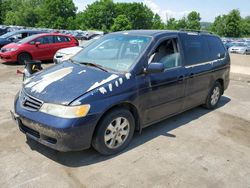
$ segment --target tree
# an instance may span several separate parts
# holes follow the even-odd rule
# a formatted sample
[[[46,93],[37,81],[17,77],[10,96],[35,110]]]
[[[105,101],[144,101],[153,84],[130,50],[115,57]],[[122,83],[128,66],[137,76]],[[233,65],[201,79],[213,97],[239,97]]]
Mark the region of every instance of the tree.
[[[131,23],[125,15],[119,15],[118,17],[114,19],[114,23],[112,27],[111,28],[112,31],[117,31],[130,30],[132,28],[132,24]]]
[[[200,30],[201,28],[200,22],[201,18],[199,13],[195,11],[193,11],[189,13],[187,17],[187,29]]]
[[[225,23],[226,17],[226,15],[220,16],[222,15],[216,17],[214,22],[211,27],[211,31],[221,36],[225,36],[226,22]]]
[[[166,29],[171,30],[176,30],[177,28],[177,20],[175,18],[171,18],[167,21],[166,25]]]
[[[186,17],[185,17],[181,18],[181,19],[177,21],[177,25],[176,28],[178,30],[183,29],[187,29],[187,21]]]
[[[127,19],[128,18],[132,25],[132,29],[151,29],[153,25],[154,14],[151,9],[150,9],[145,5],[143,3],[139,3],[133,2],[135,3],[116,3],[116,14],[119,15],[121,14],[126,15]]]
[[[155,14],[153,20],[153,24],[152,29],[164,29],[165,27],[165,26],[160,17],[158,14]]]
[[[242,20],[241,27],[241,35],[247,37],[249,37],[250,35],[250,16],[248,16]]]
[[[93,3],[87,6],[86,10],[83,12],[79,13],[78,20],[78,22],[82,22],[81,26],[82,25],[83,25],[88,28],[93,29],[100,29],[100,30],[105,27],[108,31],[110,29],[113,24],[114,18],[116,18],[115,7],[115,5],[112,0],[99,0],[101,1],[96,1]]]
[[[72,29],[69,27],[72,27],[71,21],[75,18],[76,14],[76,10],[77,10],[72,0],[43,0],[42,4],[37,11],[40,16],[40,18],[36,26],[43,27],[53,28],[58,29]]]
[[[226,16],[225,21],[226,28],[225,29],[225,36],[228,37],[240,37],[241,33],[241,22],[242,18],[241,18],[239,10],[234,10],[230,11],[230,13]]]
[[[14,2],[14,0],[0,0],[0,22],[1,24],[4,23],[5,19],[6,19],[6,15],[8,11],[12,10],[12,6],[11,8],[12,2]]]

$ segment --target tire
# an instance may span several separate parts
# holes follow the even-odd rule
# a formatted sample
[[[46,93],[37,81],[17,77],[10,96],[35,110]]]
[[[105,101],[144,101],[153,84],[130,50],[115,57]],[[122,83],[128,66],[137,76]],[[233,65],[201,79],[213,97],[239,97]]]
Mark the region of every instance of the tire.
[[[215,82],[215,83],[211,89],[207,97],[206,102],[204,106],[206,107],[204,108],[211,109],[215,109],[217,106],[223,92],[221,84],[219,82]]]
[[[24,65],[26,60],[31,60],[32,58],[30,54],[26,53],[22,53],[18,55],[17,60],[20,65]]]
[[[104,116],[104,117],[98,125],[93,137],[92,142],[92,146],[100,153],[104,155],[113,155],[120,152],[121,151],[127,147],[133,136],[135,128],[135,121],[133,116],[129,110],[125,109],[115,109],[110,112]]]

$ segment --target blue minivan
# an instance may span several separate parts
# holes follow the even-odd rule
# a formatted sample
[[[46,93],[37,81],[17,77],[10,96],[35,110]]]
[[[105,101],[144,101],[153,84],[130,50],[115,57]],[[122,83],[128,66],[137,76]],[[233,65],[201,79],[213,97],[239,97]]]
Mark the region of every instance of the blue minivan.
[[[117,153],[124,149],[130,142],[135,131],[139,131],[148,126],[197,106],[202,105],[209,109],[214,109],[224,91],[229,86],[230,59],[228,53],[219,37],[204,32],[196,31],[133,30],[113,33],[106,35],[85,48],[68,60],[37,73],[24,81],[22,89],[16,96],[12,115],[21,130],[29,137],[51,148],[61,151],[83,150],[93,146],[98,152],[108,155]]]

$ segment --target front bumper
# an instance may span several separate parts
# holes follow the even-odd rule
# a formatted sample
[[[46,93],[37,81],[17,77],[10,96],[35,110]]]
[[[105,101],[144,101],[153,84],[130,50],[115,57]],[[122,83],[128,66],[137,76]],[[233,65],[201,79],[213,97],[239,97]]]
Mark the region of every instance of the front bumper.
[[[49,126],[44,123],[38,122],[37,120],[41,121],[40,118],[36,120],[37,117],[34,116],[33,121],[29,116],[27,112],[27,116],[23,115],[25,110],[24,111],[20,111],[20,108],[16,108],[19,112],[11,111],[12,118],[16,123],[21,131],[28,137],[46,146],[56,150],[65,152],[68,151],[77,151],[87,149],[91,146],[92,137],[97,121],[95,116],[92,116],[85,119],[83,118],[78,120],[66,127],[60,127],[63,120],[59,121],[55,117],[53,121],[52,119],[46,118],[49,122],[56,126]]]
[[[17,58],[15,54],[7,52],[3,53],[1,51],[0,56],[1,60],[5,62],[16,62],[17,60]]]
[[[5,52],[7,53],[0,53],[0,57],[2,61],[7,62],[16,62],[17,60],[17,59],[16,55],[14,55],[11,53]]]

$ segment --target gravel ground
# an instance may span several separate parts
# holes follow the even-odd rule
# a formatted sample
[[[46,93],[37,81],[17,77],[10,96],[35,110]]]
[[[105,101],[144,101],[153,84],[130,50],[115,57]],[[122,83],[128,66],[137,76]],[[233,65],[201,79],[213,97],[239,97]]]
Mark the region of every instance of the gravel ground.
[[[144,129],[141,135],[136,133],[133,140],[128,149],[119,155],[106,157],[99,154],[92,149],[86,151],[62,153],[55,151],[30,140],[26,140],[25,136],[20,132],[10,117],[9,111],[13,106],[13,99],[16,93],[20,89],[22,77],[16,75],[16,70],[21,66],[0,64],[0,102],[1,106],[0,111],[0,187],[61,187],[180,187],[250,187],[250,82],[250,75],[238,70],[233,72],[231,82],[217,109],[213,111],[209,111],[200,107],[188,111],[184,113]],[[245,67],[250,67],[250,56],[233,55],[231,57],[233,70],[235,66]]]

